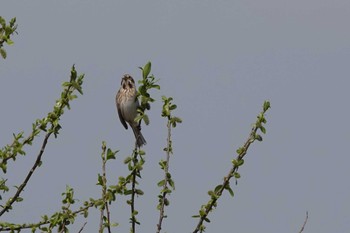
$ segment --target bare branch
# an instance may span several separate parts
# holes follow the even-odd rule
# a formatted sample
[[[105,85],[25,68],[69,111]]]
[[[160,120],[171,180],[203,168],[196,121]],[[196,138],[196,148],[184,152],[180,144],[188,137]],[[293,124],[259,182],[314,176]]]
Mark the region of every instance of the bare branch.
[[[299,232],[300,233],[302,233],[306,224],[308,220],[308,210],[306,213],[306,217],[301,229]]]
[[[81,228],[78,233],[81,233],[86,225],[87,223],[86,221]]]

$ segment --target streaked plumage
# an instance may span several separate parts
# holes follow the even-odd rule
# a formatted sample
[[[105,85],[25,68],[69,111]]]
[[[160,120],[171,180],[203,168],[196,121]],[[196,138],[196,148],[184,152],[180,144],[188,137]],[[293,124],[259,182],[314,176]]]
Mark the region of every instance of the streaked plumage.
[[[139,147],[146,144],[146,141],[143,136],[141,132],[141,125],[140,127],[141,122],[135,122],[134,120],[138,114],[137,109],[139,105],[139,102],[137,98],[137,92],[134,80],[129,74],[125,74],[122,79],[120,88],[116,96],[116,102],[119,118],[125,129],[129,129],[127,123],[129,124],[133,131]]]

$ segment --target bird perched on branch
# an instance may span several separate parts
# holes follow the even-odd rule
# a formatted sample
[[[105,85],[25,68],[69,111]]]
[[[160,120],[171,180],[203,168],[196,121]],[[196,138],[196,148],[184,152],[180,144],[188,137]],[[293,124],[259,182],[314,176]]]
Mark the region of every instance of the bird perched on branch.
[[[141,132],[141,121],[137,122],[135,120],[138,114],[137,109],[139,106],[139,102],[137,98],[137,92],[134,80],[129,74],[125,74],[121,81],[121,86],[116,96],[116,104],[118,112],[119,118],[125,129],[128,129],[128,125],[125,123],[128,123],[132,129],[137,143],[137,146],[140,147],[146,144],[146,141],[143,136]]]

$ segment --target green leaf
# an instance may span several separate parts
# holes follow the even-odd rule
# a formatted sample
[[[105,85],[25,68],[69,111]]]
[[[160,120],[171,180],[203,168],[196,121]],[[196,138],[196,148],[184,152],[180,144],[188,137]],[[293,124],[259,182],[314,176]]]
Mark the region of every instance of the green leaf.
[[[171,188],[173,188],[174,191],[175,189],[175,184],[173,180],[171,179],[169,179],[168,182]]]
[[[135,192],[137,195],[143,195],[144,193],[142,190],[138,189],[136,189]]]
[[[126,190],[124,193],[124,195],[131,195],[133,193],[132,190]]]
[[[9,39],[6,39],[6,43],[9,45],[13,45],[14,43],[11,39],[7,38]]]
[[[216,196],[215,192],[211,190],[209,190],[208,193],[208,195],[212,197],[212,196]]]
[[[217,194],[222,187],[222,185],[217,185],[214,190],[215,193]]]
[[[150,122],[147,114],[144,114],[142,120],[143,118],[143,120],[145,124],[145,125],[149,125],[149,121]]]
[[[5,19],[0,16],[0,25],[3,27],[5,27],[6,23]]]
[[[101,185],[102,187],[103,183],[103,179],[101,175],[99,173],[98,176],[98,181],[97,185]]]
[[[263,139],[261,135],[256,134],[255,137],[256,140],[258,141],[262,141]]]
[[[81,86],[76,82],[71,82],[71,85],[82,95],[83,94]],[[74,80],[76,77],[76,73],[75,71],[75,75]]]
[[[132,158],[133,157],[129,156],[125,158],[124,163],[124,164],[128,164],[132,159]]]
[[[10,22],[10,27],[13,27],[16,21],[16,17],[15,17],[11,19]],[[16,27],[15,26],[15,28],[16,28]]]
[[[182,119],[178,117],[173,117],[174,121],[178,123],[182,123]]]
[[[141,150],[139,150],[138,153],[140,155],[145,155],[146,154],[145,151]]]
[[[265,101],[263,105],[263,109],[265,113],[271,106],[270,107],[270,102],[269,101]]]
[[[164,186],[165,182],[165,180],[162,180],[158,182],[157,185],[159,187],[160,187]]]
[[[227,186],[225,189],[229,192],[232,197],[234,196],[234,193],[232,189],[230,188],[232,187]]]
[[[158,85],[151,85],[151,88],[154,88],[160,90],[160,86]]]
[[[111,227],[116,227],[120,224],[118,223],[113,223],[112,222]]]
[[[242,166],[244,164],[244,160],[243,159],[239,159],[241,160],[238,160],[238,166]]]
[[[174,104],[170,106],[170,110],[175,110],[177,107],[178,106]]]
[[[149,62],[143,67],[142,71],[143,79],[146,79],[148,76],[151,70],[151,62]]]
[[[3,58],[6,59],[7,55],[6,50],[2,48],[0,48],[0,53]]]
[[[238,166],[238,161],[235,159],[234,159],[231,161],[234,166]]]
[[[73,65],[71,69],[71,75],[70,79],[71,77],[71,82],[76,80],[77,74],[76,70],[75,69],[75,65]]]
[[[236,172],[233,174],[236,179],[239,179],[241,177],[239,173],[237,172]]]
[[[109,147],[107,150],[107,160],[114,159],[116,159],[115,155],[118,151],[118,150],[113,152]]]
[[[139,115],[135,117],[134,121],[137,122],[138,122],[143,119],[143,115]]]
[[[205,221],[209,223],[211,221],[207,218],[204,218],[204,222]]]
[[[242,147],[238,148],[236,151],[238,155],[239,153],[239,155],[243,153],[244,152],[244,148]]]

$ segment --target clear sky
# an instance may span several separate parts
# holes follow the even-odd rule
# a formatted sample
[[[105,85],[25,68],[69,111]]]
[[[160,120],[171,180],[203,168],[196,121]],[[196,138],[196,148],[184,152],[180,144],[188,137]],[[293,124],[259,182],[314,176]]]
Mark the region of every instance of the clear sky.
[[[126,167],[122,162],[131,152],[134,141],[132,132],[125,130],[119,121],[114,101],[123,74],[128,73],[138,80],[141,75],[138,67],[152,61],[152,72],[160,81],[161,90],[152,92],[157,100],[149,113],[151,124],[141,129],[148,143],[144,148],[147,154],[140,186],[146,194],[136,200],[141,224],[137,232],[155,232],[158,216],[156,208],[159,189],[156,184],[163,177],[158,162],[165,156],[162,150],[166,142],[165,120],[161,118],[161,95],[173,96],[178,108],[174,113],[184,121],[173,132],[174,155],[170,162],[170,170],[176,183],[176,191],[169,197],[170,205],[166,210],[168,216],[163,225],[164,232],[192,232],[198,221],[191,218],[208,199],[207,191],[219,184],[228,171],[236,150],[246,139],[264,100],[270,100],[272,108],[267,115],[267,133],[262,143],[254,143],[247,154],[238,185],[233,187],[235,198],[225,193],[210,218],[212,222],[207,225],[207,232],[298,232],[309,210],[309,218],[305,233],[348,232],[350,228],[350,216],[349,151],[350,47],[350,0],[329,0],[290,1],[282,0],[154,1],[1,1],[0,15],[7,19],[17,16],[18,34],[13,37],[14,46],[6,46],[8,58],[0,61],[0,103],[1,107],[0,140],[2,146],[12,141],[12,134],[23,130],[28,134],[35,119],[44,117],[52,108],[61,91],[61,83],[69,79],[70,68],[75,63],[78,73],[85,73],[84,94],[72,103],[72,109],[62,117],[62,129],[58,139],[50,141],[43,159],[43,165],[34,175],[24,193],[24,204],[18,204],[2,221],[27,222],[38,221],[41,215],[54,213],[60,206],[61,195],[67,183],[75,189],[79,205],[90,196],[98,198],[101,191],[95,186],[100,168],[101,141],[105,140],[110,148],[120,150],[117,160],[108,164],[109,183],[114,184],[119,176],[128,174]],[[38,141],[27,152],[27,156],[10,165],[6,177],[12,185],[19,185],[34,160],[43,139],[42,134]],[[129,232],[129,209],[122,196],[112,208],[112,220],[121,224],[113,232]],[[97,232],[99,212],[93,209],[84,232]],[[79,218],[71,231],[76,233],[86,220]]]

